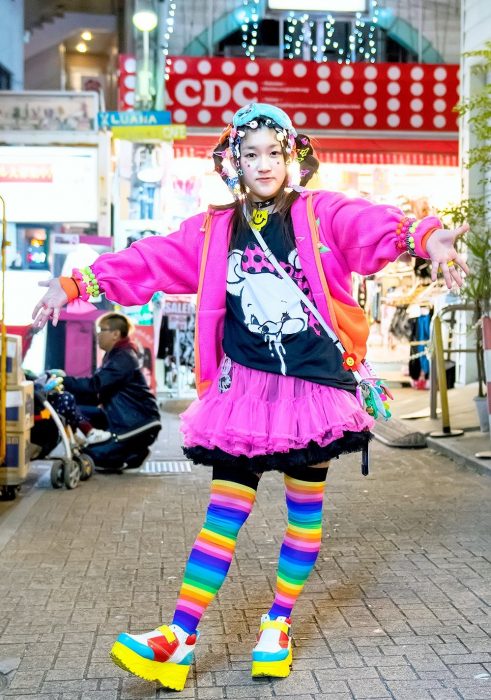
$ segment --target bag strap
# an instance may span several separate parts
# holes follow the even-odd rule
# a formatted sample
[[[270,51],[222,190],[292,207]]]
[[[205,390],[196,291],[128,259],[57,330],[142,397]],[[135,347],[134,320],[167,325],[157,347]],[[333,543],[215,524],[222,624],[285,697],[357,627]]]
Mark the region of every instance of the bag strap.
[[[295,294],[310,311],[333,342],[342,356],[346,351],[340,340],[332,329],[328,325],[316,307],[301,290],[280,264],[268,246],[259,231],[253,227],[249,220],[250,228],[268,260],[273,266],[278,273],[287,283]],[[355,370],[351,371],[357,383],[361,383],[363,379],[361,375]]]

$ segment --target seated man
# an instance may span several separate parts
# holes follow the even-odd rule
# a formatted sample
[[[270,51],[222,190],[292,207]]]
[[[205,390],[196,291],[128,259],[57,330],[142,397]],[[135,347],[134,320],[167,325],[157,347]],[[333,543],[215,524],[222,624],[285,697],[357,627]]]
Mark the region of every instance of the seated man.
[[[90,453],[97,463],[104,462],[109,463],[117,451],[120,455],[124,465],[123,442],[128,447],[135,444],[135,438],[140,448],[140,456],[148,453],[147,447],[154,441],[160,429],[160,416],[156,399],[150,391],[142,373],[136,347],[131,340],[132,325],[128,318],[121,313],[109,312],[98,318],[98,345],[105,353],[101,367],[97,369],[92,377],[85,378],[65,377],[63,381],[65,390],[74,395],[82,414],[97,428],[110,431],[113,438],[109,443],[94,446]],[[106,448],[98,455],[95,448]],[[118,449],[111,444],[116,441]]]

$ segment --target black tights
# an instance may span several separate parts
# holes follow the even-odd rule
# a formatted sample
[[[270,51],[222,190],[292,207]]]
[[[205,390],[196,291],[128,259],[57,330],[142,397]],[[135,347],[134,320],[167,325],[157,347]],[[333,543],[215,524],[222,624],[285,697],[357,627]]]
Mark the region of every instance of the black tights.
[[[245,468],[239,468],[232,462],[229,464],[221,464],[213,466],[212,480],[216,479],[234,482],[257,490],[258,485],[262,474],[254,472]],[[328,470],[328,466],[322,467],[304,467],[293,466],[285,469],[283,473],[292,478],[310,482],[318,482],[325,481]]]

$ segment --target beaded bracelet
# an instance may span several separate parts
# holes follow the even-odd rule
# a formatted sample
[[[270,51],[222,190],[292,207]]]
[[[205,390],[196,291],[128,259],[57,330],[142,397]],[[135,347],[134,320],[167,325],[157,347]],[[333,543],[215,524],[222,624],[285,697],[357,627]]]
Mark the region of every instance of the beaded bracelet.
[[[82,276],[82,280],[85,285],[85,290],[88,295],[92,297],[97,297],[101,294],[97,279],[95,275],[89,266],[81,269],[80,272]]]
[[[405,239],[407,252],[412,256],[416,258],[414,233],[415,233],[417,226],[419,222],[414,219],[407,231]]]
[[[404,216],[399,222],[396,228],[396,249],[402,253],[407,250],[406,235],[411,225],[416,219],[410,217]]]

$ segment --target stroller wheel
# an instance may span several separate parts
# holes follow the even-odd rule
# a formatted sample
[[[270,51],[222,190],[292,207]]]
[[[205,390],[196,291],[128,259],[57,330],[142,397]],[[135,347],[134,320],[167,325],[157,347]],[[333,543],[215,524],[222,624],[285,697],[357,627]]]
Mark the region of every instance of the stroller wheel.
[[[81,472],[80,465],[73,459],[71,460],[65,460],[64,463],[63,475],[64,477],[64,482],[67,489],[74,489],[78,484],[80,480],[80,476]]]
[[[95,465],[93,460],[88,454],[82,453],[74,459],[79,463],[80,469],[80,480],[84,481],[88,479],[94,474]]]
[[[51,483],[54,489],[60,489],[64,484],[64,463],[60,460],[54,460],[51,469]]]

